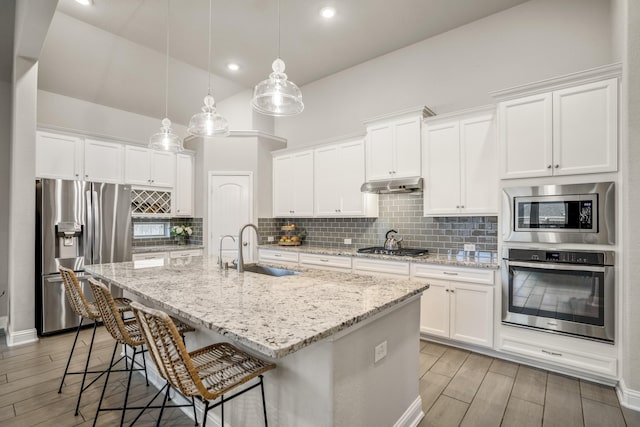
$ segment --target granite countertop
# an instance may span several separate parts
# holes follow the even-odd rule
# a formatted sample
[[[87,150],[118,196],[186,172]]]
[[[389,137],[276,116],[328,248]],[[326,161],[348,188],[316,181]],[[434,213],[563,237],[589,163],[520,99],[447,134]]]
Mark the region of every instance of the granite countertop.
[[[423,292],[428,286],[427,282],[366,276],[348,273],[292,267],[301,274],[277,277],[248,272],[239,273],[235,270],[219,271],[215,257],[191,257],[184,259],[176,259],[163,266],[140,268],[144,263],[127,262],[84,266],[86,271],[142,298],[148,300],[169,312],[192,323],[212,330],[269,357],[280,358],[358,323]]]
[[[177,250],[182,250],[203,249],[205,245],[199,244],[194,244],[188,243],[184,245],[173,244],[150,246],[136,246],[132,247],[132,253],[135,254],[155,252],[165,252]]]
[[[303,245],[299,246],[282,246],[275,244],[269,244],[267,245],[258,245],[262,249],[267,249],[326,255],[360,257],[378,259],[417,263],[436,264],[480,268],[499,269],[500,265],[500,260],[496,252],[467,252],[461,251],[448,254],[431,254],[416,257],[372,254],[365,254],[357,253],[357,248],[332,248],[308,246]]]

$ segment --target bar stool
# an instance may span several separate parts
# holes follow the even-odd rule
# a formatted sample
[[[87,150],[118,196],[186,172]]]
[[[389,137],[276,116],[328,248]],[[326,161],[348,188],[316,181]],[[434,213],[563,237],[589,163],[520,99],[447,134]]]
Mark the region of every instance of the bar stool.
[[[101,320],[100,313],[95,303],[87,300],[77,277],[73,270],[63,267],[58,267],[63,280],[66,296],[69,303],[74,312],[80,317],[80,321],[62,378],[58,392],[61,393],[64,382],[67,375],[71,375],[82,374],[83,376],[75,410],[75,414],[77,417],[83,392],[102,376],[107,371],[90,371],[88,370],[97,327],[97,322]],[[93,320],[93,331],[84,369],[83,371],[69,372],[69,368],[81,328],[85,320]],[[118,312],[121,313],[130,310],[129,304],[131,300],[124,298],[116,298],[114,300]],[[85,386],[86,376],[95,373],[100,373],[90,383]]]
[[[265,427],[267,426],[267,415],[264,395],[263,374],[276,367],[276,365],[254,357],[227,343],[218,343],[189,352],[180,338],[179,331],[170,317],[162,311],[150,308],[136,302],[132,302],[133,312],[141,327],[144,338],[160,374],[167,382],[164,387],[166,391],[161,411],[157,421],[159,425],[167,398],[172,387],[187,397],[199,397],[205,404],[203,427],[206,425],[208,411],[221,405],[221,425],[224,425],[224,403],[260,385],[262,398]],[[259,382],[226,398],[224,394],[259,376]],[[219,398],[221,400],[211,406],[211,402]]]
[[[127,407],[132,375],[134,370],[144,370],[147,378],[146,363],[143,353],[147,351],[142,348],[145,343],[140,326],[135,318],[123,319],[120,315],[115,301],[109,289],[103,284],[93,278],[89,278],[89,282],[94,293],[95,299],[105,327],[116,341],[97,410],[93,425],[95,427],[100,411],[122,410],[120,425],[124,423],[125,414],[127,409],[143,409],[147,407]],[[126,354],[114,363],[115,355],[119,345],[127,345],[133,348],[132,362],[128,371],[128,379],[123,408],[101,408],[111,372],[116,372],[113,368],[119,361],[126,357]],[[183,337],[184,333],[196,331],[193,327],[174,319],[179,336]],[[134,369],[134,363],[140,364],[134,360],[137,353],[142,354],[143,367]],[[173,407],[193,406],[195,416],[195,404],[192,400],[192,405],[173,405]],[[146,380],[148,386],[148,377]]]

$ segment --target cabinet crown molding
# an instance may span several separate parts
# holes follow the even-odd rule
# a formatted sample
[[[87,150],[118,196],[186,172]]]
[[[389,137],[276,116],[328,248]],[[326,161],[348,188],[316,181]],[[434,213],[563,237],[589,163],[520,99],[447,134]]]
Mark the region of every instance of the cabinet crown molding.
[[[429,124],[433,122],[438,122],[442,120],[461,119],[465,118],[468,116],[474,116],[486,114],[496,114],[496,105],[494,104],[487,105],[454,111],[430,117],[424,118],[423,122],[426,124]]]
[[[427,117],[435,116],[437,114],[425,106],[417,106],[394,112],[388,113],[370,118],[364,120],[365,127],[373,123],[388,120],[395,119],[404,116],[413,115],[417,115],[421,114],[423,119]]]
[[[498,102],[557,90],[577,85],[613,78],[620,78],[622,74],[622,63],[615,63],[569,74],[526,84],[492,92],[489,94]]]

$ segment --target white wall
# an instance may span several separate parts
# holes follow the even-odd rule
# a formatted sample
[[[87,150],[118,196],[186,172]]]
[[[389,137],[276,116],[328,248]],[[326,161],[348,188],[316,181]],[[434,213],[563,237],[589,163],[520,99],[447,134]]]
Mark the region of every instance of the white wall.
[[[230,130],[256,130],[264,132],[268,134],[273,134],[274,130],[274,117],[265,115],[254,112],[250,105],[253,94],[253,90],[245,90],[218,103],[218,112],[228,119]]]
[[[9,244],[9,220],[10,210],[7,202],[0,204],[0,295],[4,294],[4,296],[0,296],[0,319],[8,315],[8,270]],[[11,149],[11,115],[12,107],[11,103],[12,93],[10,82],[0,81],[0,148],[3,153],[10,153]],[[0,200],[9,200],[10,194],[10,176],[11,167],[10,156],[4,155],[0,157]]]
[[[318,141],[363,130],[363,119],[419,105],[427,105],[438,114],[491,103],[489,92],[589,68],[612,62],[610,2],[601,0],[533,0],[523,4],[372,60],[302,87],[305,111],[298,116],[276,120],[276,135],[289,139],[289,147],[309,145]]]

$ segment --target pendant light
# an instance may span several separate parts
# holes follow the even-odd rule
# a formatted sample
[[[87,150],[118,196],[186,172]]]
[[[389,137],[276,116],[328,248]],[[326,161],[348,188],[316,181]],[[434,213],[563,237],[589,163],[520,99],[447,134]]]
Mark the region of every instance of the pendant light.
[[[204,105],[201,113],[197,113],[192,116],[189,124],[188,131],[191,135],[200,136],[229,136],[229,127],[227,119],[216,112],[215,101],[211,93],[211,74],[210,70],[211,56],[211,37],[212,15],[212,0],[209,0],[209,37],[208,41],[209,45],[208,52],[208,65],[207,69],[208,75],[208,90],[207,94],[204,98]]]
[[[278,57],[272,64],[272,72],[268,79],[264,80],[255,86],[254,90],[254,94],[251,102],[253,109],[260,113],[275,116],[290,116],[298,114],[302,112],[304,108],[301,92],[297,85],[290,81],[285,73],[285,63],[280,57],[280,0],[278,0],[277,5],[278,51]]]
[[[172,131],[171,126],[171,122],[168,118],[169,78],[169,50],[170,34],[169,27],[170,5],[170,0],[167,0],[167,11],[166,34],[166,64],[165,103],[165,117],[162,121],[162,126],[159,132],[151,136],[149,142],[149,148],[177,152],[183,151],[183,145],[179,136]]]

